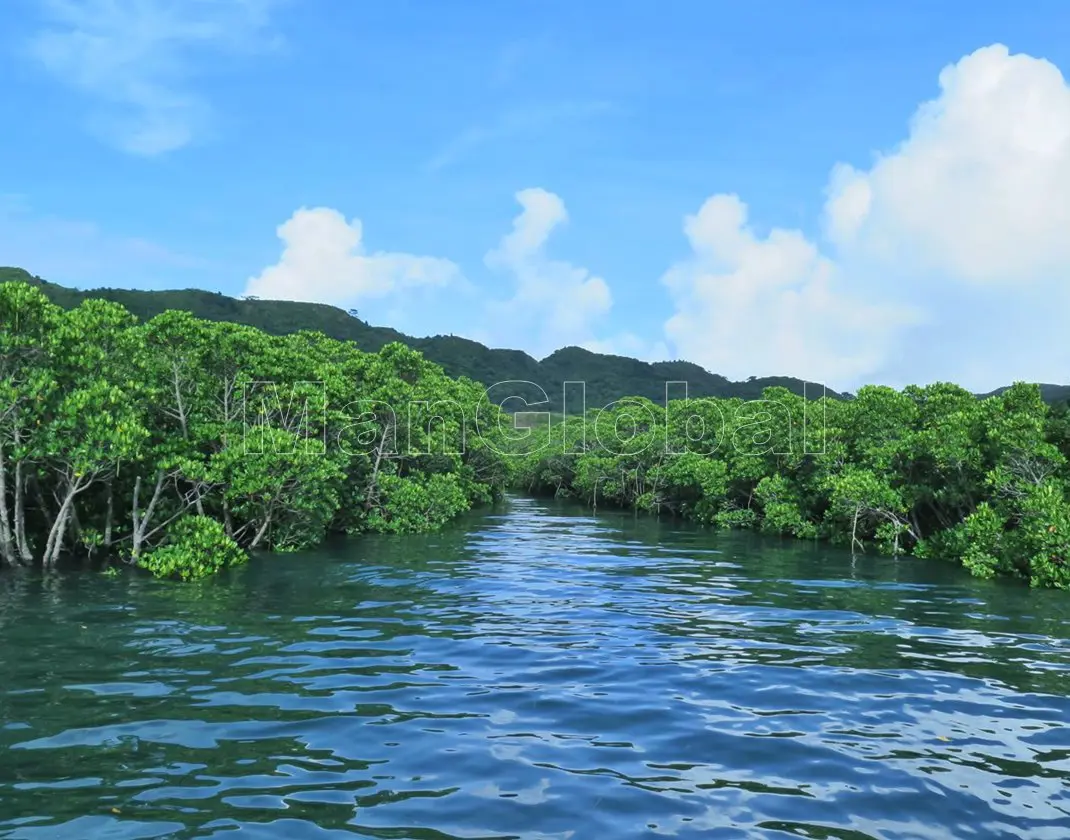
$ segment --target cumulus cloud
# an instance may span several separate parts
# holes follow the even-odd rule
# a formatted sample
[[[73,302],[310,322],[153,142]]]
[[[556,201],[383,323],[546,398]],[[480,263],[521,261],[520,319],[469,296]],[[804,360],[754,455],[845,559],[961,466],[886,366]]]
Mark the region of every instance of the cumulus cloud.
[[[189,87],[190,76],[210,52],[256,51],[271,45],[275,39],[267,34],[268,15],[279,0],[46,0],[42,4],[47,23],[30,44],[33,55],[63,82],[85,92],[96,101],[88,120],[91,129],[123,150],[134,154],[153,155],[183,147],[208,126],[211,110],[208,104]]]
[[[267,299],[288,300],[348,305],[386,296],[406,288],[443,286],[461,280],[460,269],[449,260],[403,253],[383,252],[365,253],[362,222],[358,219],[348,220],[336,210],[324,207],[299,209],[276,230],[284,248],[279,261],[248,280],[244,294]]]
[[[678,309],[666,324],[666,334],[680,356],[730,378],[777,374],[837,382],[863,375],[883,359],[888,342],[898,328],[920,316],[906,308],[878,304],[852,295],[843,285],[836,266],[798,231],[775,229],[762,239],[747,225],[747,208],[736,195],[716,195],[707,200],[695,215],[687,217],[684,227],[693,255],[672,267],[662,278]]]
[[[546,257],[544,247],[552,232],[569,219],[564,203],[557,195],[540,188],[519,191],[515,197],[522,209],[514,220],[512,229],[484,259],[488,268],[512,277],[514,289],[512,297],[503,302],[493,302],[487,305],[487,327],[483,331],[487,341],[506,343],[513,342],[522,337],[532,353],[545,354],[566,345],[579,345],[593,340],[593,326],[611,309],[612,297],[606,281],[582,267]]]
[[[864,173],[842,163],[834,170],[827,209],[827,225],[832,240],[847,254],[858,251],[896,260],[917,271],[937,271],[964,284],[1019,286],[1025,281],[1034,282],[1070,264],[1070,89],[1058,68],[1049,62],[1024,55],[1012,55],[1000,44],[978,50],[943,70],[939,78],[941,95],[916,110],[907,139],[893,153],[882,156]]]
[[[693,254],[663,277],[679,308],[665,328],[678,353],[726,375],[779,372],[824,379],[848,388],[870,379],[898,384],[947,378],[982,391],[1018,378],[1062,382],[1070,380],[1070,343],[1063,339],[1070,295],[1070,89],[1058,68],[1044,60],[1011,52],[999,44],[977,50],[941,71],[939,96],[917,108],[904,141],[863,169],[837,163],[829,179],[824,217],[825,252],[800,232],[775,230],[762,239],[746,227],[746,207],[733,196],[714,196],[685,226]]]

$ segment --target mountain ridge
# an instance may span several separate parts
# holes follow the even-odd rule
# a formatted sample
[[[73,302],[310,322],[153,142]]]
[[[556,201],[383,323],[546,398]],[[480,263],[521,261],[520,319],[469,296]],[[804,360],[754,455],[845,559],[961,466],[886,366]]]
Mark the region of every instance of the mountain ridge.
[[[328,304],[233,298],[220,293],[194,289],[152,291],[104,288],[80,290],[58,285],[17,267],[0,267],[0,282],[20,280],[38,286],[55,304],[68,309],[89,298],[103,298],[122,304],[143,321],[171,308],[189,311],[201,319],[244,323],[277,335],[306,330],[316,330],[336,339],[352,341],[361,349],[372,352],[395,340],[417,349],[452,376],[465,376],[491,389],[498,383],[530,383],[530,387],[490,394],[497,401],[522,390],[518,396],[528,404],[523,408],[562,411],[567,400],[570,413],[578,410],[574,402],[585,396],[586,408],[602,407],[623,397],[640,396],[661,404],[666,398],[666,384],[686,382],[688,397],[735,397],[758,400],[766,387],[779,386],[799,395],[850,398],[851,394],[835,392],[819,383],[781,376],[754,377],[736,382],[685,360],[648,362],[624,356],[596,353],[576,346],[562,347],[540,360],[521,350],[488,347],[471,339],[452,335],[411,337],[390,327],[373,326],[350,312]],[[1070,385],[1056,385],[1040,384],[1042,395],[1048,403],[1070,399]],[[670,397],[684,396],[683,385],[669,388]],[[586,383],[582,391],[574,384],[566,395],[566,383]],[[979,396],[999,394],[1007,386]],[[513,403],[512,411],[523,407]]]

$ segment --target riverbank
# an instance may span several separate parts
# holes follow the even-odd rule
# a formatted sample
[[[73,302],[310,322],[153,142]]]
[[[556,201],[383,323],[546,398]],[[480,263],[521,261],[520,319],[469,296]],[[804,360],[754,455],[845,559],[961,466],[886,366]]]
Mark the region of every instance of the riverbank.
[[[319,544],[330,533],[431,531],[470,507],[493,499],[504,488],[508,466],[493,444],[494,433],[466,436],[469,406],[479,406],[484,390],[471,381],[452,379],[404,345],[392,344],[373,354],[311,332],[276,337],[246,326],[200,320],[183,311],[168,311],[142,324],[118,304],[90,298],[71,311],[58,309],[36,288],[23,283],[0,283],[0,566],[56,568],[62,559],[107,555],[142,567],[161,577],[199,578],[243,561],[250,550],[292,551]],[[498,409],[484,405],[481,420],[497,429]]]
[[[593,508],[616,507],[654,514],[668,514],[717,528],[742,528],[805,539],[825,539],[857,552],[874,551],[954,561],[979,577],[1012,576],[1039,587],[1070,588],[1070,412],[1044,404],[1037,386],[1018,383],[1001,394],[981,400],[952,384],[896,389],[873,386],[861,388],[854,400],[806,400],[782,389],[767,389],[765,401],[693,400],[659,407],[645,400],[624,401],[601,413],[556,423],[525,439],[514,481],[528,493],[577,499]]]
[[[703,399],[669,401],[661,407],[639,397],[542,427],[528,414],[518,429],[475,381],[451,378],[416,352],[396,342],[373,354],[308,331],[278,336],[235,324],[199,320],[184,311],[167,311],[142,324],[118,304],[92,298],[63,311],[30,284],[4,283],[0,293],[0,566],[56,568],[62,559],[108,556],[168,578],[195,579],[243,562],[250,550],[288,552],[318,545],[330,534],[430,532],[513,486],[527,493],[569,496],[597,509],[608,505],[700,523],[845,544],[848,548],[953,560],[979,577],[1014,576],[1038,587],[1070,588],[1070,412],[1046,405],[1037,386],[1020,383],[983,400],[949,383],[902,389],[867,385],[853,398],[808,400],[783,388],[766,388],[763,400]]]

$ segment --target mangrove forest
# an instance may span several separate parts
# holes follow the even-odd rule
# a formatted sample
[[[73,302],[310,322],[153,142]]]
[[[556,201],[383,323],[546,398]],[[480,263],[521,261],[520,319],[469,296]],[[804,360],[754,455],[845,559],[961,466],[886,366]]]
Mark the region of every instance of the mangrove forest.
[[[701,397],[656,403],[642,396],[521,428],[475,380],[447,376],[442,367],[398,341],[372,352],[309,329],[278,335],[248,325],[199,318],[184,310],[167,310],[142,321],[118,302],[89,297],[63,309],[31,282],[0,283],[0,563],[13,568],[99,559],[108,569],[135,566],[162,577],[197,579],[244,560],[252,550],[292,551],[316,545],[332,534],[429,531],[508,491],[577,499],[594,508],[612,507],[719,528],[743,528],[796,539],[826,540],[862,551],[959,563],[976,576],[1016,576],[1034,586],[1070,589],[1070,417],[1065,404],[1049,406],[1037,385],[1019,383],[982,398],[948,382],[901,389],[868,385],[849,398],[825,395],[816,400],[779,386],[764,388],[760,399]]]

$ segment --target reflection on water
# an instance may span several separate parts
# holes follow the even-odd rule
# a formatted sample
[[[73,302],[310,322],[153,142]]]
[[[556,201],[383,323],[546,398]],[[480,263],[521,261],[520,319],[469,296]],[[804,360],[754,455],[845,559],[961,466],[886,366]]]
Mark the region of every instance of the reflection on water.
[[[1070,597],[976,580],[940,563],[851,556],[825,547],[706,532],[624,515],[594,518],[545,503],[514,499],[500,511],[434,536],[363,538],[301,556],[262,558],[222,579],[189,586],[95,575],[0,577],[0,837],[24,840],[95,838],[576,838],[716,837],[925,838],[1070,838]]]

